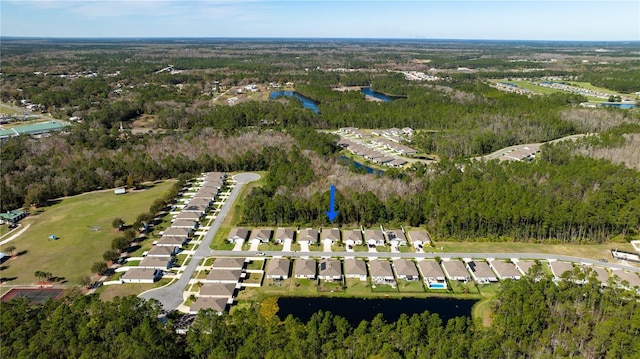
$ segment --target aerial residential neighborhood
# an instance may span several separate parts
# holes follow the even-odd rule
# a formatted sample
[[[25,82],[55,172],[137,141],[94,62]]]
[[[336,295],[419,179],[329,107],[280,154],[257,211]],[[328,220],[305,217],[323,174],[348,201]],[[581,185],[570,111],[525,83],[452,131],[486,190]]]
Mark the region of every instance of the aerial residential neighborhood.
[[[640,52],[637,2],[476,1],[347,2],[217,1],[97,1],[72,2],[3,1],[0,24],[0,353],[2,358],[475,358],[640,358],[638,335],[640,287]]]

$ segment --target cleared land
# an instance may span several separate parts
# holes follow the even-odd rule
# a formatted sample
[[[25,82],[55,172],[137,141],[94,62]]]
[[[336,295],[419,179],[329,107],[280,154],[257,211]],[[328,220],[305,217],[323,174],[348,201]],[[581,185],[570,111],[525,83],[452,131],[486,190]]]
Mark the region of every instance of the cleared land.
[[[33,215],[25,219],[22,223],[31,223],[31,227],[21,236],[3,246],[0,251],[12,244],[19,255],[2,264],[1,275],[8,285],[21,284],[31,284],[37,281],[34,271],[50,272],[64,284],[78,284],[81,277],[89,275],[93,263],[103,260],[102,255],[106,250],[111,249],[111,241],[120,234],[110,226],[113,218],[120,217],[128,224],[132,223],[140,213],[147,212],[152,202],[172,186],[173,181],[166,181],[144,190],[115,196],[112,191],[93,192],[64,199],[57,203],[39,210]],[[49,235],[55,235],[58,240],[50,240]]]
[[[634,247],[629,243],[585,244],[545,244],[502,242],[441,242],[439,241],[434,243],[434,248],[425,248],[425,252],[443,253],[447,252],[462,253],[538,253],[563,255],[594,259],[603,259],[612,260],[610,250],[616,248],[621,250],[634,252]]]

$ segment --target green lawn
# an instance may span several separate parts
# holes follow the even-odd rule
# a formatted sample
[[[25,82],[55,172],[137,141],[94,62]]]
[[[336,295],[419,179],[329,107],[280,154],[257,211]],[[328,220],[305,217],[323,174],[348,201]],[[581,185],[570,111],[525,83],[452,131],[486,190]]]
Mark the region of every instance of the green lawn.
[[[540,253],[563,255],[583,258],[598,259],[604,258],[611,260],[610,250],[616,248],[620,250],[635,252],[633,246],[629,243],[589,244],[542,244],[528,243],[506,242],[441,242],[439,241],[434,243],[434,248],[425,248],[425,252],[443,253],[447,252],[466,253]]]
[[[22,254],[2,264],[5,268],[0,274],[10,284],[30,284],[36,282],[35,271],[51,272],[53,276],[61,278],[67,284],[78,284],[81,277],[89,274],[94,262],[102,261],[102,255],[107,249],[111,249],[111,240],[121,234],[112,228],[111,223],[114,217],[121,217],[127,224],[131,224],[139,214],[146,212],[153,201],[164,193],[174,182],[167,181],[145,190],[117,196],[112,191],[94,192],[68,198],[43,209],[37,213],[24,219],[22,223],[31,223],[31,227],[19,237],[3,246],[0,251],[10,245],[16,246],[16,253]],[[47,239],[52,233],[60,239],[54,240]]]

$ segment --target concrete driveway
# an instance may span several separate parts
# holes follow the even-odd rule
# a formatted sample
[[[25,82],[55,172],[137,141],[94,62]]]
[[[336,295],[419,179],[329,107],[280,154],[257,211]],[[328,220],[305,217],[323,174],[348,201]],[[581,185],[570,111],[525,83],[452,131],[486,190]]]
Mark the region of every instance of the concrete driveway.
[[[238,239],[235,243],[234,248],[231,250],[236,251],[242,251],[242,247],[244,243],[244,239]]]
[[[253,240],[251,241],[250,242],[250,247],[249,251],[251,252],[258,251],[260,243],[262,243],[258,240]]]
[[[291,250],[292,240],[290,239],[285,239],[284,242],[283,248],[283,252],[290,252]]]
[[[325,239],[323,242],[323,252],[332,252],[332,247],[331,249],[332,243],[333,242],[329,239]]]
[[[300,242],[301,250],[301,252],[310,252],[309,245],[309,243],[307,242]]]

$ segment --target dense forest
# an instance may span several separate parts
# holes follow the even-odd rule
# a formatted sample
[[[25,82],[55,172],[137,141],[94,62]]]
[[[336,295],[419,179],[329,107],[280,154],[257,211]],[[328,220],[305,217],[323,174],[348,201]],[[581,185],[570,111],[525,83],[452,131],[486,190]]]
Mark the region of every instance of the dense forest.
[[[337,182],[336,207],[340,212],[334,223],[347,226],[360,225],[369,226],[392,223],[414,226],[426,225],[437,237],[449,239],[513,239],[521,241],[559,240],[565,242],[602,242],[616,235],[635,235],[640,222],[640,175],[637,171],[604,161],[581,156],[572,156],[570,148],[548,145],[544,150],[541,158],[531,163],[500,163],[496,161],[443,161],[427,169],[418,167],[414,173],[402,176],[398,181],[411,181],[420,183],[410,195],[376,195],[370,190],[356,191],[352,184]],[[306,168],[294,152],[288,158],[273,158],[276,162],[270,164],[267,179],[268,186],[254,189],[248,197],[243,219],[250,225],[328,225],[324,212],[329,206],[328,187],[307,196],[300,196],[300,189],[311,181],[309,171],[286,171],[286,168]],[[329,175],[316,166],[320,179]]]
[[[58,302],[50,301],[43,305],[29,306],[24,298],[2,304],[0,327],[0,356],[4,358],[188,358],[457,358],[636,358],[640,353],[640,305],[631,292],[613,287],[602,288],[595,279],[583,285],[568,281],[554,282],[550,277],[537,281],[526,279],[515,281],[506,280],[492,302],[491,323],[486,327],[460,316],[443,323],[438,315],[427,312],[410,316],[403,315],[395,322],[386,322],[382,314],[353,328],[344,318],[318,311],[306,324],[293,317],[278,318],[272,308],[265,306],[238,308],[230,314],[217,315],[209,311],[201,311],[185,336],[176,334],[173,329],[178,315],[170,312],[165,326],[156,317],[162,312],[156,302],[146,302],[136,297],[117,298],[111,302],[101,302],[94,296],[69,296]],[[571,272],[568,277],[579,275]]]

